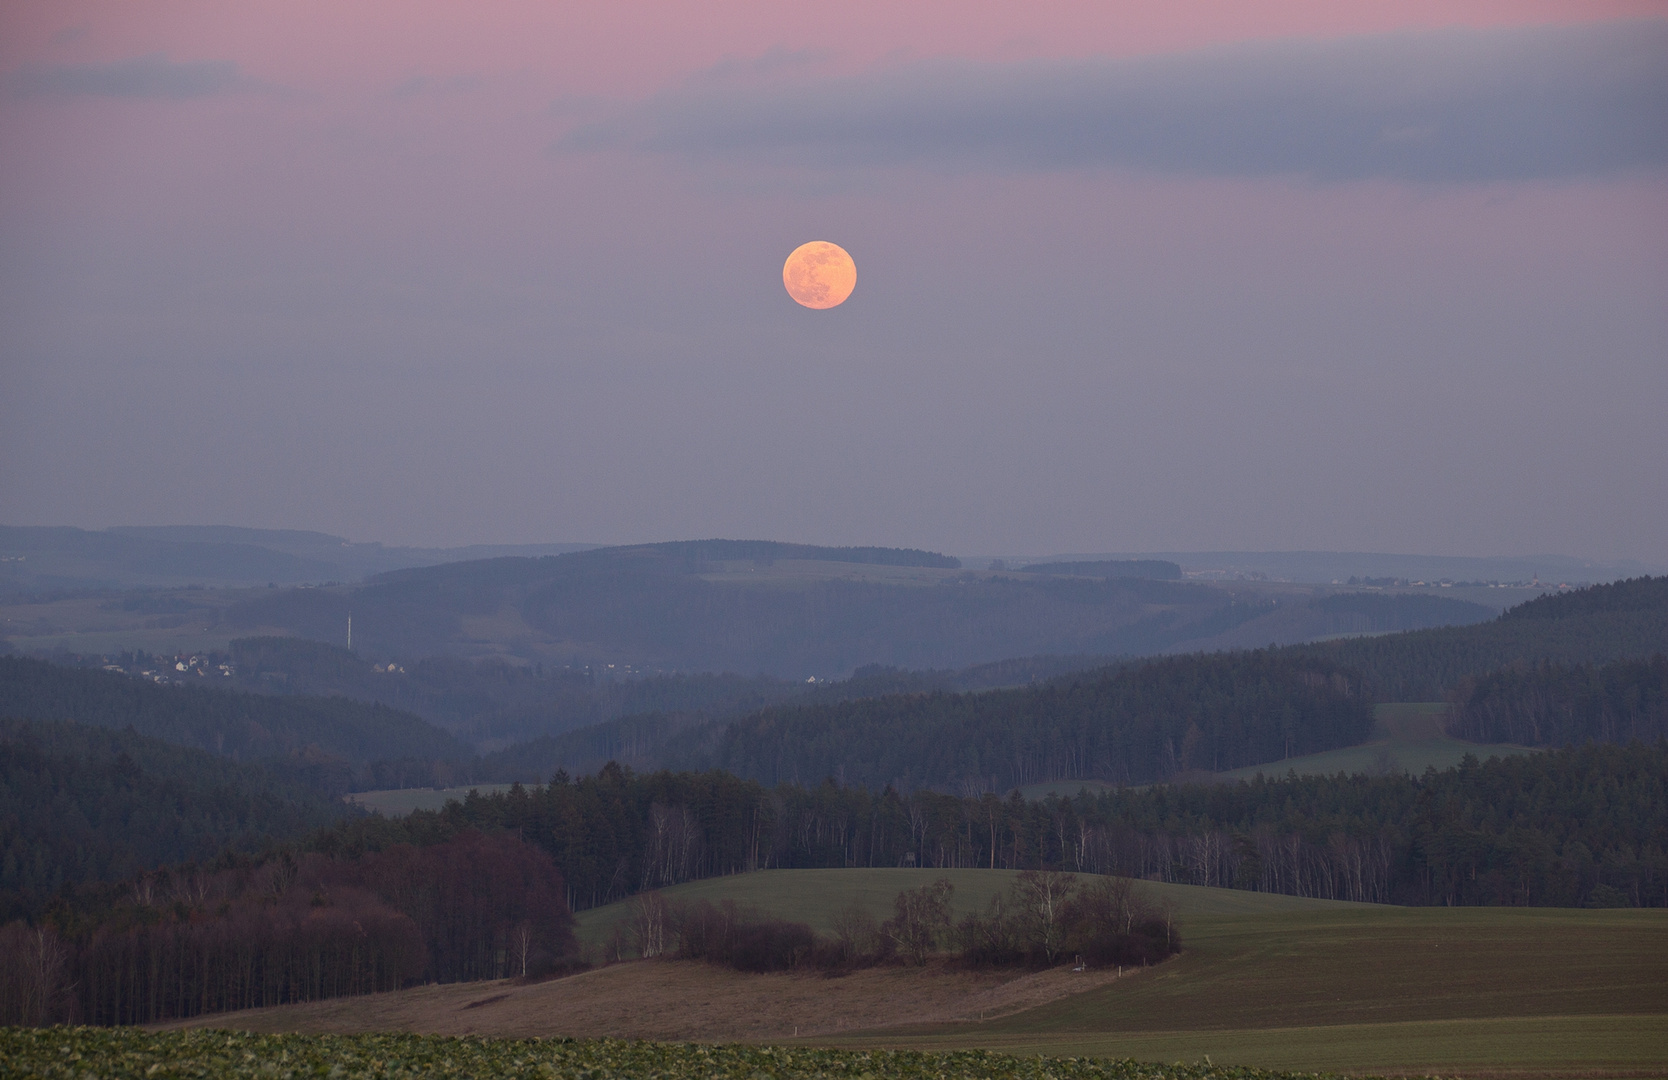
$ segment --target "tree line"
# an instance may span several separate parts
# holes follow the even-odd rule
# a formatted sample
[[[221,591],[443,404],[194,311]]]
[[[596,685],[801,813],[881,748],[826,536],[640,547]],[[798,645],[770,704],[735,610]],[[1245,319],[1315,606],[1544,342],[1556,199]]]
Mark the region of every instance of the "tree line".
[[[1064,670],[1034,660],[1009,674],[1007,690],[957,674],[868,669],[848,681],[736,718],[664,711],[635,714],[488,754],[477,770],[479,778],[533,780],[559,768],[590,772],[612,758],[638,767],[723,768],[766,783],[809,782],[823,775],[870,786],[931,786],[967,793],[1068,778],[1132,784],[1254,764],[1365,741],[1369,729],[1363,713],[1369,702],[1439,700],[1461,693],[1491,672],[1509,673],[1536,663],[1602,665],[1668,651],[1668,578],[1646,578],[1538,598],[1488,622],[1257,651],[1099,663],[1084,656]],[[1465,604],[1442,597],[1341,594],[1311,604],[1355,630],[1397,629],[1408,620],[1457,616],[1447,609]],[[1317,673],[1344,687],[1348,702],[1327,701],[1312,680]]]
[[[126,730],[111,730],[62,722],[40,723],[0,718],[0,921],[41,911],[62,888],[86,882],[125,880],[155,866],[214,858],[227,849],[253,853],[269,847],[274,840],[303,836],[348,813],[348,808],[302,782],[268,769],[230,761],[199,750],[175,746]]]
[[[1042,801],[823,784],[766,786],[721,772],[637,774],[613,764],[579,781],[566,777],[395,819],[372,817],[337,822],[297,847],[142,874],[124,883],[65,890],[33,924],[13,922],[0,935],[0,1017],[145,1023],[211,1011],[359,993],[413,981],[483,978],[548,969],[572,954],[571,912],[700,878],[774,867],[990,867],[1050,874],[1106,875],[1346,900],[1449,905],[1668,906],[1668,740],[1649,745],[1598,743],[1408,775],[1265,778],[1235,784],[1129,787]],[[968,958],[1036,960],[1034,926],[991,911],[956,933]],[[1082,941],[1067,919],[1057,941]],[[894,936],[900,955],[917,948]]]
[[[467,761],[471,753],[449,734],[414,715],[382,705],[337,697],[278,696],[196,685],[164,686],[115,672],[59,665],[29,658],[0,656],[0,716],[41,721],[72,721],[81,725],[133,730],[181,746],[192,747],[239,761],[284,760],[314,763],[317,784],[347,791],[356,781],[376,778],[358,773],[378,761]]]
[[[835,783],[762,785],[721,771],[638,774],[614,764],[576,781],[561,773],[550,783],[452,803],[440,811],[340,823],[314,837],[314,849],[344,856],[394,843],[434,842],[462,829],[508,830],[547,851],[564,878],[569,906],[582,910],[683,881],[773,867],[925,866],[1052,870],[1110,875],[1333,899],[1412,904],[1571,906],[1668,904],[1668,742],[1648,745],[1594,744],[1410,775],[1259,778],[1235,784],[1129,787],[1028,802],[1017,794],[961,796],[923,789],[906,794]]]
[[[1380,701],[1440,701],[1466,680],[1512,666],[1549,662],[1561,665],[1600,665],[1668,652],[1668,576],[1633,579],[1545,596],[1518,605],[1491,621],[1468,626],[1452,626],[1286,647],[1286,652],[1327,658],[1360,674]]]
[[[1371,734],[1372,700],[1359,676],[1326,659],[1261,651],[1197,654],[1078,674],[1037,687],[972,694],[897,695],[818,706],[775,707],[729,724],[709,750],[699,744],[703,731],[667,746],[670,760],[721,768],[768,784],[815,781],[825,776],[870,787],[932,787],[972,794],[1070,778],[1134,785],[1164,780],[1189,771],[1217,772],[1360,743]]]
[[[1604,665],[1556,665],[1548,662],[1509,668],[1465,680],[1451,695],[1450,733],[1471,741],[1540,746],[1600,742],[1652,741],[1668,736],[1668,656],[1659,654],[1647,659],[1622,661]]]
[[[430,846],[397,844],[350,859],[285,851],[257,859],[227,856],[210,864],[143,873],[121,887],[84,891],[75,903],[64,902],[32,926],[17,920],[0,930],[0,1023],[152,1023],[216,1012],[396,989],[416,981],[452,982],[544,973],[570,959],[577,949],[560,876],[546,853],[505,833],[488,836],[466,828]]]

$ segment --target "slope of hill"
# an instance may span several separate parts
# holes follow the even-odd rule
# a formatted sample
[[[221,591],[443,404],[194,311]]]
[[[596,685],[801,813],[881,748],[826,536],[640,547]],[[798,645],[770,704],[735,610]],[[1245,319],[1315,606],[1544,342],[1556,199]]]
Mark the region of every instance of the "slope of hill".
[[[614,765],[578,781],[558,773],[549,785],[516,786],[497,796],[473,796],[433,813],[356,822],[329,841],[332,849],[394,844],[468,828],[509,830],[547,848],[564,876],[575,908],[600,906],[643,889],[760,868],[924,865],[1001,868],[1045,867],[1312,897],[1413,904],[1655,906],[1668,905],[1668,745],[1593,746],[1461,762],[1457,768],[1418,775],[1263,777],[1240,783],[1108,788],[1036,803],[1018,795],[963,797],[928,790],[878,791],[826,781],[769,788],[724,772],[636,774]]]
[[[341,802],[295,779],[255,765],[234,763],[203,751],[170,745],[130,730],[111,730],[77,724],[0,719],[0,921],[37,910],[65,885],[126,879],[145,869],[163,864],[215,858],[227,849],[247,851],[308,833],[348,813]]]
[[[203,686],[161,686],[117,673],[55,665],[26,658],[0,657],[0,716],[36,720],[65,720],[88,726],[124,729],[238,760],[284,759],[323,767],[322,783],[333,765],[364,766],[377,762],[402,759],[425,763],[467,760],[469,752],[450,735],[413,715],[384,706],[340,698],[278,697]],[[340,774],[333,782],[343,784],[348,777]]]
[[[1155,901],[1170,907],[1186,945],[1182,955],[1157,968],[1106,980],[1062,970],[1023,978],[1061,980],[1038,1005],[1025,1002],[1018,979],[936,969],[878,969],[834,980],[811,974],[742,975],[685,962],[628,963],[556,982],[458,985],[248,1012],[194,1022],[258,1031],[346,1032],[390,1029],[517,1036],[598,1035],[713,1041],[736,1039],[865,1047],[989,1047],[1022,1054],[1087,1054],[1166,1061],[1182,1060],[1401,1075],[1648,1075],[1668,1049],[1661,1034],[1668,1009],[1668,921],[1661,912],[1427,908],[1410,909],[1313,901],[1187,886],[1141,883]],[[884,918],[897,892],[948,875],[957,912],[972,910],[1006,887],[1014,874],[999,870],[832,869],[764,871],[678,886],[663,893],[670,900],[732,900],[828,929],[837,909],[854,900]],[[579,934],[596,948],[634,915],[629,902],[581,914]]]
[[[1647,660],[1626,660],[1600,666],[1584,665],[1570,667],[1548,663],[1506,669],[1466,681],[1452,693],[1455,704],[1449,728],[1452,733],[1466,739],[1511,741],[1532,745],[1564,745],[1588,742],[1652,742],[1668,736],[1668,657],[1660,653]]]
[[[1158,552],[1111,555],[1079,555],[1072,558],[1168,560],[1180,564],[1190,574],[1230,579],[1253,578],[1313,583],[1344,582],[1353,577],[1386,580],[1445,582],[1463,588],[1465,583],[1567,583],[1574,585],[1611,581],[1641,574],[1662,573],[1664,568],[1627,560],[1602,562],[1555,555],[1520,557],[1481,557],[1330,551],[1215,552]]]
[[[445,656],[430,657],[400,665],[375,664],[358,652],[305,638],[266,636],[233,640],[226,655],[234,672],[230,681],[241,688],[269,694],[337,695],[386,705],[417,714],[484,751],[608,721],[620,716],[656,712],[708,718],[741,715],[818,689],[803,682],[732,674],[661,674],[613,679],[584,668],[515,664],[494,657],[477,661]]]
[[[249,597],[225,610],[226,625],[271,628],[318,640],[341,640],[349,613],[354,614],[355,640],[368,655],[410,658],[433,654],[514,656],[533,663],[615,665],[621,671],[731,671],[796,679],[832,677],[875,662],[919,669],[956,668],[1026,655],[1140,655],[1174,650],[1247,626],[1260,643],[1307,640],[1332,633],[1375,632],[1488,618],[1487,608],[1443,597],[1372,597],[1368,609],[1346,600],[1315,607],[1316,590],[1286,586],[1214,585],[1090,574],[965,570],[946,556],[909,550],[824,548],[750,541],[699,541],[600,549],[541,559],[501,559],[400,571],[357,586],[283,591]]]
[[[662,719],[636,719],[596,733],[639,760],[725,768],[766,781],[832,776],[867,785],[932,786],[947,790],[996,790],[1066,779],[1142,784],[1198,769],[1214,773],[1279,763],[1288,758],[1363,744],[1371,733],[1363,712],[1369,700],[1438,700],[1451,691],[1477,701],[1455,714],[1456,734],[1478,741],[1556,745],[1588,739],[1651,739],[1664,728],[1662,675],[1656,667],[1561,678],[1565,697],[1587,691],[1590,733],[1567,739],[1549,717],[1530,739],[1508,715],[1508,696],[1523,714],[1531,689],[1509,671],[1484,686],[1475,681],[1489,670],[1548,659],[1601,659],[1668,652],[1668,578],[1622,582],[1529,602],[1488,623],[1246,653],[1202,654],[1072,676],[1057,685],[981,694],[896,696],[821,706],[780,706],[722,725],[679,729]],[[1327,679],[1341,680],[1361,702],[1353,721],[1315,719],[1310,698]],[[1221,676],[1238,665],[1258,684],[1256,706],[1229,704],[1241,690]],[[1370,613],[1388,597],[1338,595],[1314,604]],[[1164,686],[1162,707],[1145,705],[1143,685]],[[1486,724],[1479,720],[1489,694],[1498,717]],[[568,737],[574,751],[583,750],[583,730]],[[1608,677],[1615,702],[1600,708]],[[1322,670],[1302,667],[1308,660],[1325,661]],[[1230,713],[1253,719],[1226,721]]]
[[[1146,578],[1164,580],[1182,580],[1183,574],[1179,564],[1162,560],[1088,560],[1084,561],[1044,562],[1027,564],[1022,569],[1029,573],[1098,578]]]
[[[837,1045],[930,1048],[978,1046],[1000,1051],[1213,1061],[1269,1067],[1406,1075],[1649,1075],[1668,1056],[1668,960],[1668,921],[1663,912],[1477,908],[1470,909],[1369,907],[1178,920],[1187,949],[1148,977],[1122,981],[979,1024],[943,1024],[824,1037]]]
[[[686,742],[691,759],[768,783],[834,776],[862,785],[1005,791],[1016,786],[1070,776],[1095,777],[1119,783],[1146,783],[1192,769],[1217,771],[1364,742],[1372,726],[1370,703],[1358,679],[1334,665],[1260,652],[1180,657],[1064,679],[1047,686],[973,694],[884,697],[816,707],[777,707],[729,724],[705,761],[699,740]]]
[[[95,532],[71,527],[0,527],[0,552],[8,556],[0,565],[0,594],[71,589],[157,587],[193,584],[227,586],[358,580],[368,575],[406,567],[503,556],[537,556],[584,549],[578,544],[475,546],[449,549],[390,547],[377,543],[353,543],[338,536],[298,530],[267,530],[218,526],[120,527]]]
[[[856,670],[850,678],[808,684],[767,679],[741,680],[737,676],[653,677],[610,685],[621,692],[621,700],[634,703],[673,696],[659,687],[682,680],[725,682],[733,678],[751,691],[729,699],[712,699],[681,708],[667,707],[651,712],[628,712],[609,720],[535,738],[485,753],[476,773],[482,779],[535,781],[550,777],[559,769],[575,774],[594,772],[611,760],[636,768],[656,768],[672,753],[684,760],[707,760],[727,720],[749,715],[773,704],[823,705],[891,695],[965,691],[1029,685],[1073,672],[1107,668],[1107,657],[1025,657],[950,671],[912,671],[875,665]]]
[[[1299,646],[1299,652],[1330,659],[1365,676],[1382,701],[1426,701],[1442,699],[1465,679],[1512,665],[1549,661],[1561,664],[1601,664],[1668,652],[1668,577],[1632,579],[1533,600],[1515,607],[1490,622]]]
[[[950,559],[921,552],[803,548],[793,545],[717,541],[598,550],[538,560],[506,559],[399,572],[351,589],[296,590],[251,599],[225,613],[229,623],[280,627],[309,638],[335,640],[351,609],[356,638],[369,653],[410,657],[445,652],[470,653],[470,642],[489,642],[522,658],[559,663],[612,663],[634,669],[763,673],[798,679],[834,676],[875,661],[917,668],[956,667],[1019,655],[1050,653],[1119,654],[1138,651],[1252,617],[1264,609],[1213,588],[1165,582],[1019,578],[959,571]]]

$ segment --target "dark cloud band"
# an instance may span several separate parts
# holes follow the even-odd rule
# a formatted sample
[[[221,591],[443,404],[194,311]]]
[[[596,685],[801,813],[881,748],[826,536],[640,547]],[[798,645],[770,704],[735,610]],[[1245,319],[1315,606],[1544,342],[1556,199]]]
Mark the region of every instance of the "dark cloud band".
[[[103,64],[72,64],[26,69],[13,76],[11,82],[14,93],[32,97],[81,97],[86,96],[145,99],[179,99],[204,97],[240,88],[243,82],[236,63],[216,61],[174,62],[159,54],[132,58]]]
[[[1471,182],[1607,174],[1668,164],[1668,21],[1522,29],[1449,31],[1339,40],[1260,43],[1159,58],[994,64],[950,61],[920,62],[856,76],[745,89],[694,86],[670,92],[574,131],[561,144],[567,150],[617,148],[709,158],[820,167],[922,164],[942,168],[1044,170],[1102,167],[1227,176],[1295,174],[1334,180],[1371,178]]]

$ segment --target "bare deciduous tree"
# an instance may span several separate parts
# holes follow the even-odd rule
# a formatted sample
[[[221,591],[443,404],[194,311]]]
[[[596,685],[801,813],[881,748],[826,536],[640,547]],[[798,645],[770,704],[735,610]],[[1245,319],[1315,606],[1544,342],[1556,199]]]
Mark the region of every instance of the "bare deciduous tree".
[[[630,934],[640,956],[647,959],[662,955],[666,952],[666,935],[668,916],[667,905],[662,895],[655,889],[637,896],[633,903]]]
[[[951,925],[950,899],[954,888],[949,880],[941,878],[933,883],[899,893],[895,901],[895,916],[883,925],[882,930],[896,945],[899,951],[915,965],[924,965],[927,956],[935,950]]]
[[[1021,873],[1015,881],[1014,888],[1029,946],[1041,950],[1050,965],[1056,961],[1064,937],[1065,927],[1063,916],[1065,904],[1076,884],[1075,875],[1050,871],[1027,870]]]

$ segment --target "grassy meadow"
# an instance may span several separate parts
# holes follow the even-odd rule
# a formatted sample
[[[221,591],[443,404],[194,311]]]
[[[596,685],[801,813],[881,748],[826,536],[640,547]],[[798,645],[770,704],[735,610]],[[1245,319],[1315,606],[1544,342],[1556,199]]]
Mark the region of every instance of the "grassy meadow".
[[[1009,888],[1019,872],[1010,870],[903,868],[856,869],[794,869],[770,870],[690,882],[661,891],[666,898],[685,901],[729,899],[759,907],[785,919],[806,922],[820,933],[831,933],[835,913],[856,899],[879,918],[889,917],[897,892],[946,878],[954,885],[952,905],[956,917],[982,909],[999,893]],[[1142,883],[1154,900],[1170,905],[1183,929],[1199,920],[1333,909],[1386,910],[1380,906],[1182,885]],[[578,913],[577,932],[582,944],[602,944],[618,922],[629,919],[635,901],[628,900]]]
[[[1509,744],[1480,744],[1449,737],[1445,725],[1448,704],[1442,702],[1381,703],[1374,706],[1374,727],[1370,740],[1362,744],[1215,773],[1188,774],[1185,779],[1198,782],[1230,782],[1252,779],[1259,774],[1272,778],[1283,778],[1290,772],[1300,776],[1329,776],[1343,774],[1381,775],[1394,771],[1417,775],[1432,767],[1440,771],[1458,766],[1468,752],[1480,760],[1535,752],[1531,748]],[[1083,789],[1095,794],[1116,786],[1092,779],[1051,781],[1020,787],[1023,798],[1037,800],[1053,795],[1070,798]]]
[[[616,963],[564,979],[428,985],[387,993],[192,1018],[169,1027],[352,1035],[392,1031],[468,1036],[574,1036],[946,1053],[979,1050],[1013,1055],[1188,1062],[1266,1069],[1389,1075],[1668,1077],[1668,912],[1660,909],[1404,908],[1142,882],[1152,902],[1169,907],[1184,941],[1184,953],[1153,968],[1074,974],[1066,967],[1038,973],[968,970],[943,961],[924,968],[885,966],[830,979],[817,971],[751,975],[694,962]],[[698,881],[663,891],[673,899],[738,900],[828,932],[835,912],[855,899],[884,917],[898,891],[945,876],[954,884],[957,913],[981,906],[1013,881],[1013,871],[906,869],[776,870]],[[579,935],[593,961],[633,906],[627,901],[579,914]]]
[[[1163,1061],[1216,1061],[1270,1068],[1359,1072],[1557,1075],[1668,1075],[1668,911],[1493,908],[1409,908],[1311,900],[1267,894],[1144,882],[1150,897],[1173,910],[1186,947],[1182,955],[1151,971],[984,1023],[955,1023],[855,1032],[820,1041],[851,1047],[984,1048],[1022,1054],[1111,1056]],[[833,912],[856,897],[884,916],[896,891],[940,877],[938,870],[781,870],[696,882],[665,891],[677,898],[737,899],[826,930]],[[955,884],[957,913],[983,904],[1013,879],[1009,871],[961,870],[942,873]],[[597,945],[629,910],[629,902],[582,913],[582,939]]]
[[[508,791],[512,784],[481,784],[444,788],[416,788],[390,789],[353,793],[343,797],[348,801],[388,817],[403,816],[417,810],[438,811],[450,800],[463,801],[472,789],[484,796]]]

